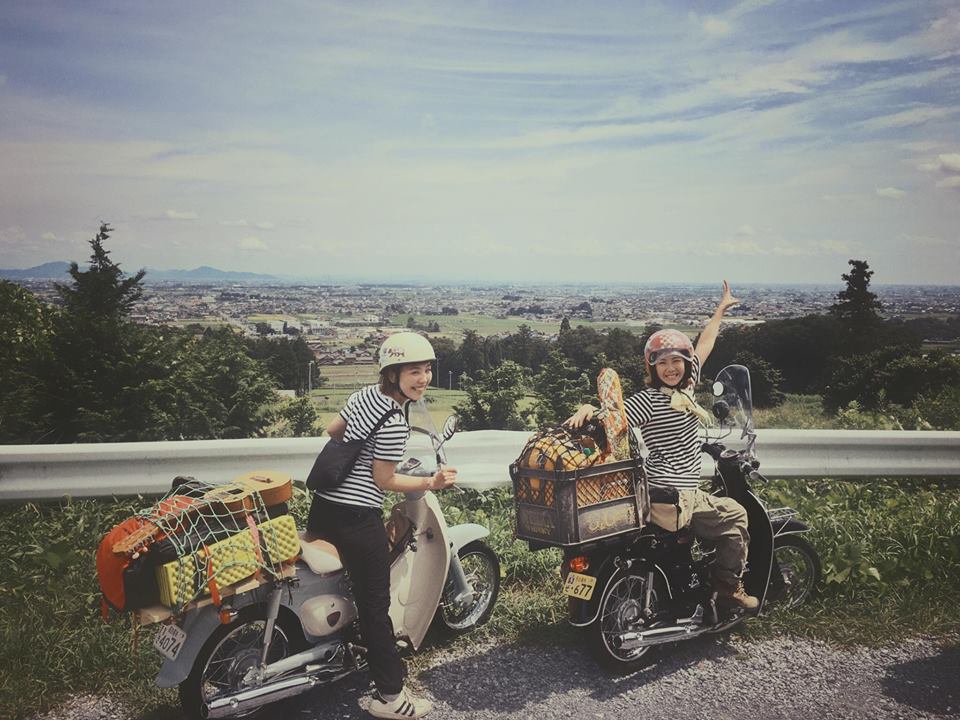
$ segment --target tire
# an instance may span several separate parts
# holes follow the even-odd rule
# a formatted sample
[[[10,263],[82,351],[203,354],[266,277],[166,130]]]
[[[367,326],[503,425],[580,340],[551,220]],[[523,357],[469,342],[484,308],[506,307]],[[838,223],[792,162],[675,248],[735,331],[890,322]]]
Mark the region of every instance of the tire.
[[[821,564],[817,552],[807,540],[795,534],[777,536],[774,541],[774,555],[783,577],[785,587],[774,599],[781,608],[792,608],[800,606],[815,596],[821,580]]]
[[[649,646],[627,650],[616,646],[616,637],[624,633],[644,630],[645,624],[642,613],[645,600],[647,577],[629,573],[618,573],[613,576],[600,602],[597,619],[587,627],[589,650],[597,662],[605,669],[615,674],[624,674],[635,671],[651,660],[653,647]],[[666,597],[666,588],[662,578],[655,574],[651,600],[651,612],[656,613],[658,606],[658,598]]]
[[[247,670],[259,663],[266,620],[263,606],[243,610],[237,619],[228,625],[221,625],[211,636],[200,650],[189,675],[179,686],[179,695],[184,714],[193,720],[201,720],[205,718],[208,703],[221,695],[235,692],[243,688],[241,681]],[[296,653],[306,644],[301,629],[292,621],[281,614],[275,623],[268,661],[273,662]],[[266,708],[258,708],[250,712],[237,714],[231,717],[253,717]]]
[[[500,583],[500,565],[498,557],[492,549],[482,542],[474,541],[461,548],[458,554],[466,576],[475,591],[475,597],[468,607],[458,608],[453,605],[454,586],[452,580],[448,578],[434,619],[433,625],[440,634],[449,637],[454,637],[465,633],[487,621],[491,614],[499,593]]]

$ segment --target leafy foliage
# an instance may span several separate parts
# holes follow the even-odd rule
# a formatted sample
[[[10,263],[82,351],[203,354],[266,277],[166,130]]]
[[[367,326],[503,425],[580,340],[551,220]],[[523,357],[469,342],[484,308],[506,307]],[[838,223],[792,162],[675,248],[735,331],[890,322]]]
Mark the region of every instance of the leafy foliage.
[[[535,399],[533,414],[538,425],[557,425],[571,415],[580,404],[593,398],[592,384],[586,373],[581,372],[557,351],[552,351],[538,373],[533,377],[532,386]]]
[[[32,294],[11,282],[0,280],[0,354],[0,439],[17,444],[30,442],[42,432],[48,410],[43,397],[43,384],[38,376],[38,370],[49,367],[53,359],[51,341],[54,311],[38,302]]]
[[[462,386],[468,395],[464,402],[455,406],[454,411],[459,415],[465,430],[495,429],[520,430],[524,428],[525,424],[519,413],[518,404],[524,394],[528,380],[526,369],[512,361],[505,361],[493,370],[479,372],[476,379],[466,377]]]
[[[0,355],[0,442],[78,442],[245,437],[260,434],[271,417],[266,405],[274,399],[271,373],[249,356],[243,343],[228,329],[207,332],[197,340],[192,332],[135,325],[127,317],[140,295],[144,270],[127,278],[103,246],[111,230],[105,223],[91,243],[92,252],[88,270],[71,265],[72,284],[57,286],[64,305],[58,310],[44,307],[26,291],[7,283],[0,283],[0,331],[5,339]],[[273,347],[297,351],[298,341]]]

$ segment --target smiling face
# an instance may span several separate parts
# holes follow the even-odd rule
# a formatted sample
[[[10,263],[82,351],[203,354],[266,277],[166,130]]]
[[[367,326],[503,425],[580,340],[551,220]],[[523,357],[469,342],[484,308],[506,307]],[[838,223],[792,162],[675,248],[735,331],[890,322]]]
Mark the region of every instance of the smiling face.
[[[658,377],[663,384],[669,387],[676,387],[682,380],[686,371],[685,361],[681,356],[674,355],[663,359],[657,362],[654,367]]]
[[[399,387],[399,392],[407,399],[414,401],[421,399],[432,380],[432,362],[406,364],[400,367],[397,383]]]

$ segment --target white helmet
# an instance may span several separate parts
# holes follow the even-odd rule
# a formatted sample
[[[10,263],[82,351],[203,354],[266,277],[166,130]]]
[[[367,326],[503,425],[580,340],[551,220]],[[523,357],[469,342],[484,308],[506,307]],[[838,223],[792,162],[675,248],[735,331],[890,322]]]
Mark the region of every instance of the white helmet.
[[[434,349],[428,340],[419,334],[412,332],[401,332],[390,336],[382,344],[379,351],[380,371],[392,366],[409,363],[416,363],[436,360]]]

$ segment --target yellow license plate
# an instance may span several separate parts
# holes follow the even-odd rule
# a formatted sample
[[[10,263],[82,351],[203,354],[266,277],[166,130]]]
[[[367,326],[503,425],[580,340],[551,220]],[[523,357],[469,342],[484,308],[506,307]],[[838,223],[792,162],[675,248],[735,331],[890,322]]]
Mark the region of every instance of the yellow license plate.
[[[567,576],[563,588],[563,594],[583,600],[588,600],[591,598],[596,585],[596,578],[591,576],[573,572],[570,572]]]

